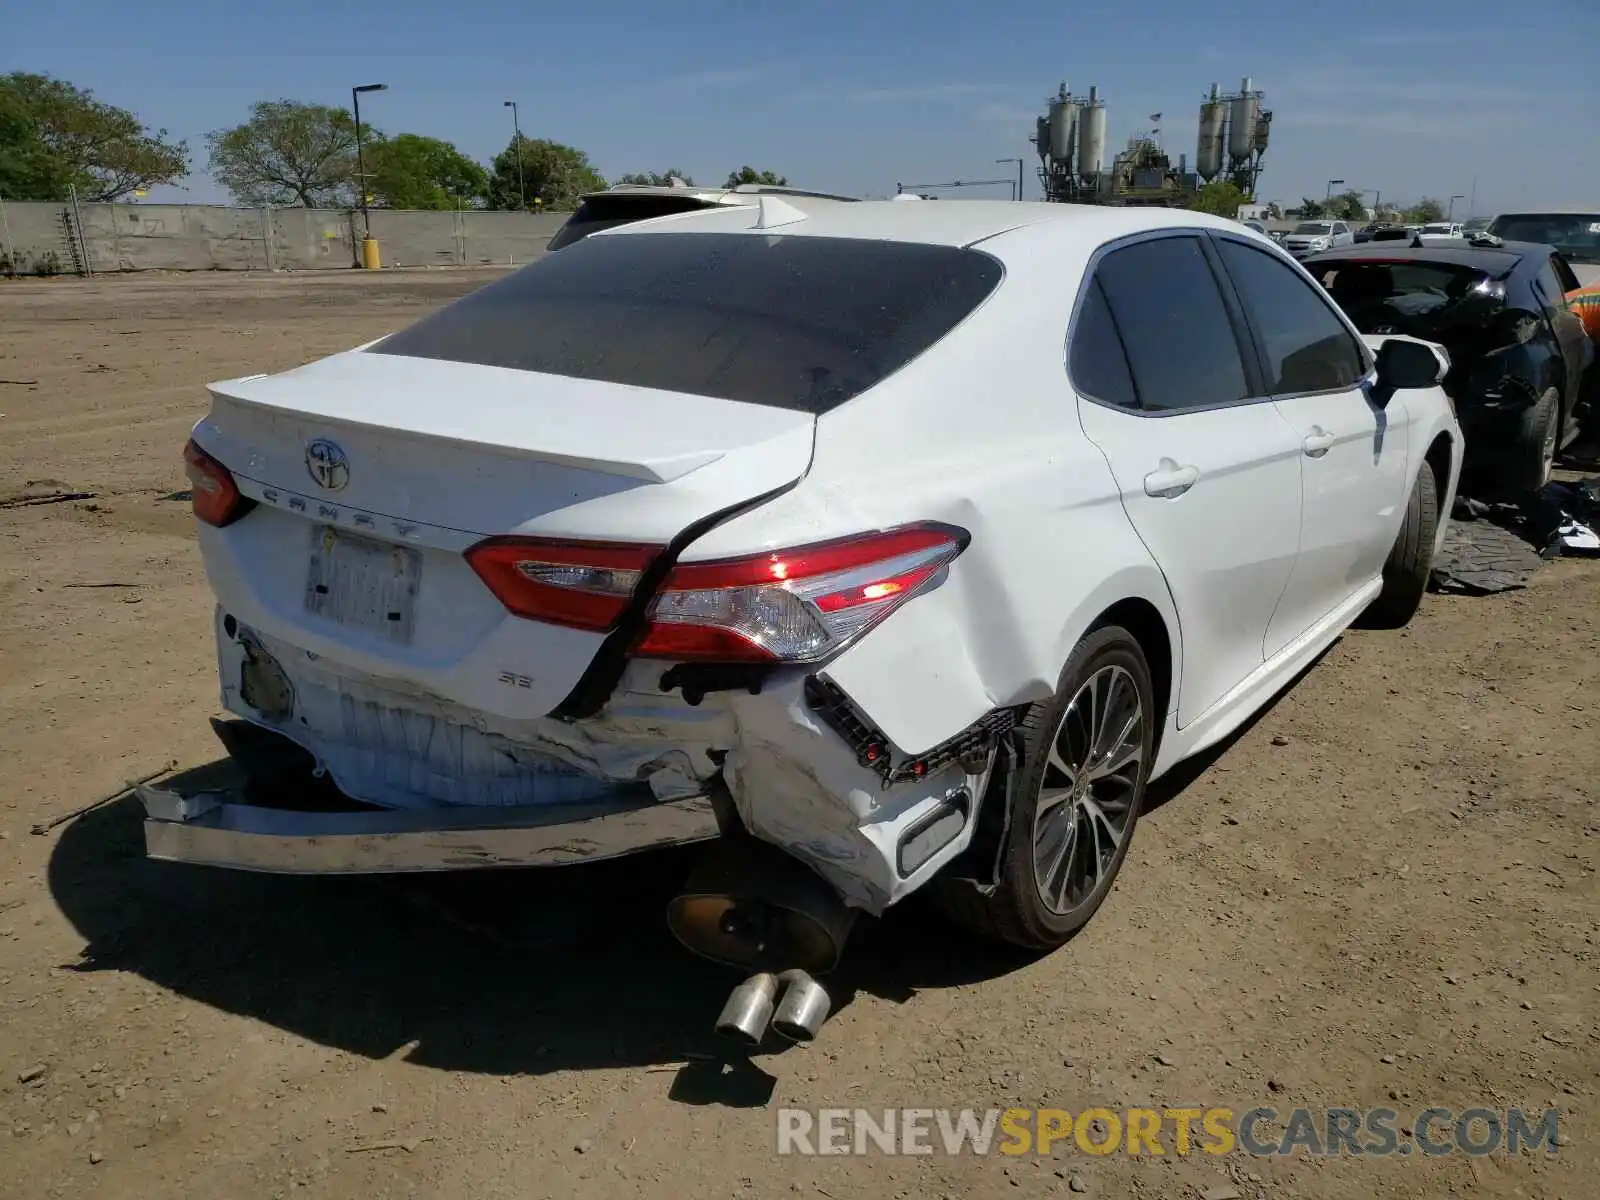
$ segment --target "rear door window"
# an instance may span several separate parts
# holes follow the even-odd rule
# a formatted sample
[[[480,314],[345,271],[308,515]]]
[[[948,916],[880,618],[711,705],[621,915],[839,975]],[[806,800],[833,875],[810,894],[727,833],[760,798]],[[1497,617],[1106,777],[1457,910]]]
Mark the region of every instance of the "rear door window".
[[[1226,238],[1217,240],[1220,254],[1259,341],[1269,391],[1276,395],[1338,390],[1355,387],[1367,372],[1366,357],[1350,332],[1315,286],[1269,253]]]
[[[799,236],[643,232],[586,238],[468,295],[371,347],[369,352],[462,362],[707,396],[821,414],[891,375],[940,340],[987,298],[1003,277],[999,261],[981,251],[931,244]]]
[[[1156,412],[1216,407],[1248,398],[1250,390],[1233,323],[1198,236],[1175,236],[1142,241],[1112,250],[1101,259],[1095,275],[1125,350],[1140,408]]]
[[[1069,361],[1069,373],[1075,388],[1081,395],[1118,407],[1137,408],[1138,402],[1125,349],[1098,281],[1090,280],[1072,334]]]

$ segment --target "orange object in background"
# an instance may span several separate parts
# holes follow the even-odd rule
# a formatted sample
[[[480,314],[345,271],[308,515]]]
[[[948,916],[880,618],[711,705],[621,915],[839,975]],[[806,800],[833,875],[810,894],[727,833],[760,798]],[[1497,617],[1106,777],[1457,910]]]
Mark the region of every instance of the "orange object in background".
[[[1600,285],[1591,285],[1565,293],[1565,298],[1572,311],[1579,317],[1592,341],[1600,346]]]

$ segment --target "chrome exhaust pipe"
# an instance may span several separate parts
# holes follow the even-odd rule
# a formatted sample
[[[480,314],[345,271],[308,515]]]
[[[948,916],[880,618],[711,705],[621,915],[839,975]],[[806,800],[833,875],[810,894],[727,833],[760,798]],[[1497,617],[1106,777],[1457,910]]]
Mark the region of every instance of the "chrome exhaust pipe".
[[[752,1047],[759,1046],[773,1017],[779,980],[774,974],[761,972],[751,976],[732,990],[716,1023],[716,1033]]]
[[[794,969],[785,972],[777,978],[784,984],[784,991],[771,1020],[771,1028],[780,1036],[792,1042],[805,1044],[814,1041],[830,1012],[831,1000],[826,990],[806,970]]]

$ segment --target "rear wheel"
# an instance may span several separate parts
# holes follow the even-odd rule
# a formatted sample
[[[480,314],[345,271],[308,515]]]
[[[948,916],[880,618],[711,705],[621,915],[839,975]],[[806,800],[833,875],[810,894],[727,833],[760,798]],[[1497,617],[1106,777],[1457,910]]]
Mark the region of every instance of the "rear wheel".
[[[1028,949],[1052,949],[1064,943],[1091,918],[1105,898],[1126,855],[1142,807],[1153,751],[1156,716],[1148,666],[1138,641],[1125,629],[1107,626],[1088,635],[1070,656],[1053,699],[1033,705],[1020,724],[1025,750],[996,888],[987,896],[960,880],[938,880],[932,893],[949,915],[985,936]]]
[[[1382,590],[1364,614],[1363,623],[1380,628],[1398,628],[1408,624],[1419,608],[1430,578],[1439,518],[1438,485],[1431,465],[1423,462],[1407,505],[1401,528],[1384,568]]]
[[[1512,468],[1508,482],[1517,492],[1537,493],[1550,481],[1557,453],[1561,431],[1560,395],[1557,388],[1545,389],[1537,402],[1522,413],[1513,432],[1513,444],[1510,450]]]

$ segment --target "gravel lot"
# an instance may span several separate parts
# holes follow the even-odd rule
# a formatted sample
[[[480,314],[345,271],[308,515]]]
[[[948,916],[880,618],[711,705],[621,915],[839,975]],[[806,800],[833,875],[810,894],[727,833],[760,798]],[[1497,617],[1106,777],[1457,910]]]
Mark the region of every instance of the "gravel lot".
[[[1596,969],[1600,832],[1600,562],[1555,561],[1524,591],[1480,599],[1433,597],[1407,632],[1351,632],[1243,735],[1160,789],[1115,893],[1086,932],[1060,953],[1025,962],[973,946],[915,903],[857,932],[839,1013],[816,1046],[719,1063],[709,1029],[731,978],[681,953],[666,935],[660,906],[686,868],[681,856],[430,886],[241,876],[146,863],[135,803],[125,799],[38,837],[28,830],[170,760],[196,767],[220,756],[206,720],[217,708],[206,589],[190,528],[178,451],[213,379],[281,368],[376,336],[493,277],[492,272],[20,282],[0,286],[0,977],[0,1196],[221,1197],[916,1197],[1593,1197],[1600,1172],[1600,973]],[[1285,1159],[1110,1155],[783,1158],[774,1155],[776,1106],[1231,1106],[1561,1109],[1559,1155]]]

